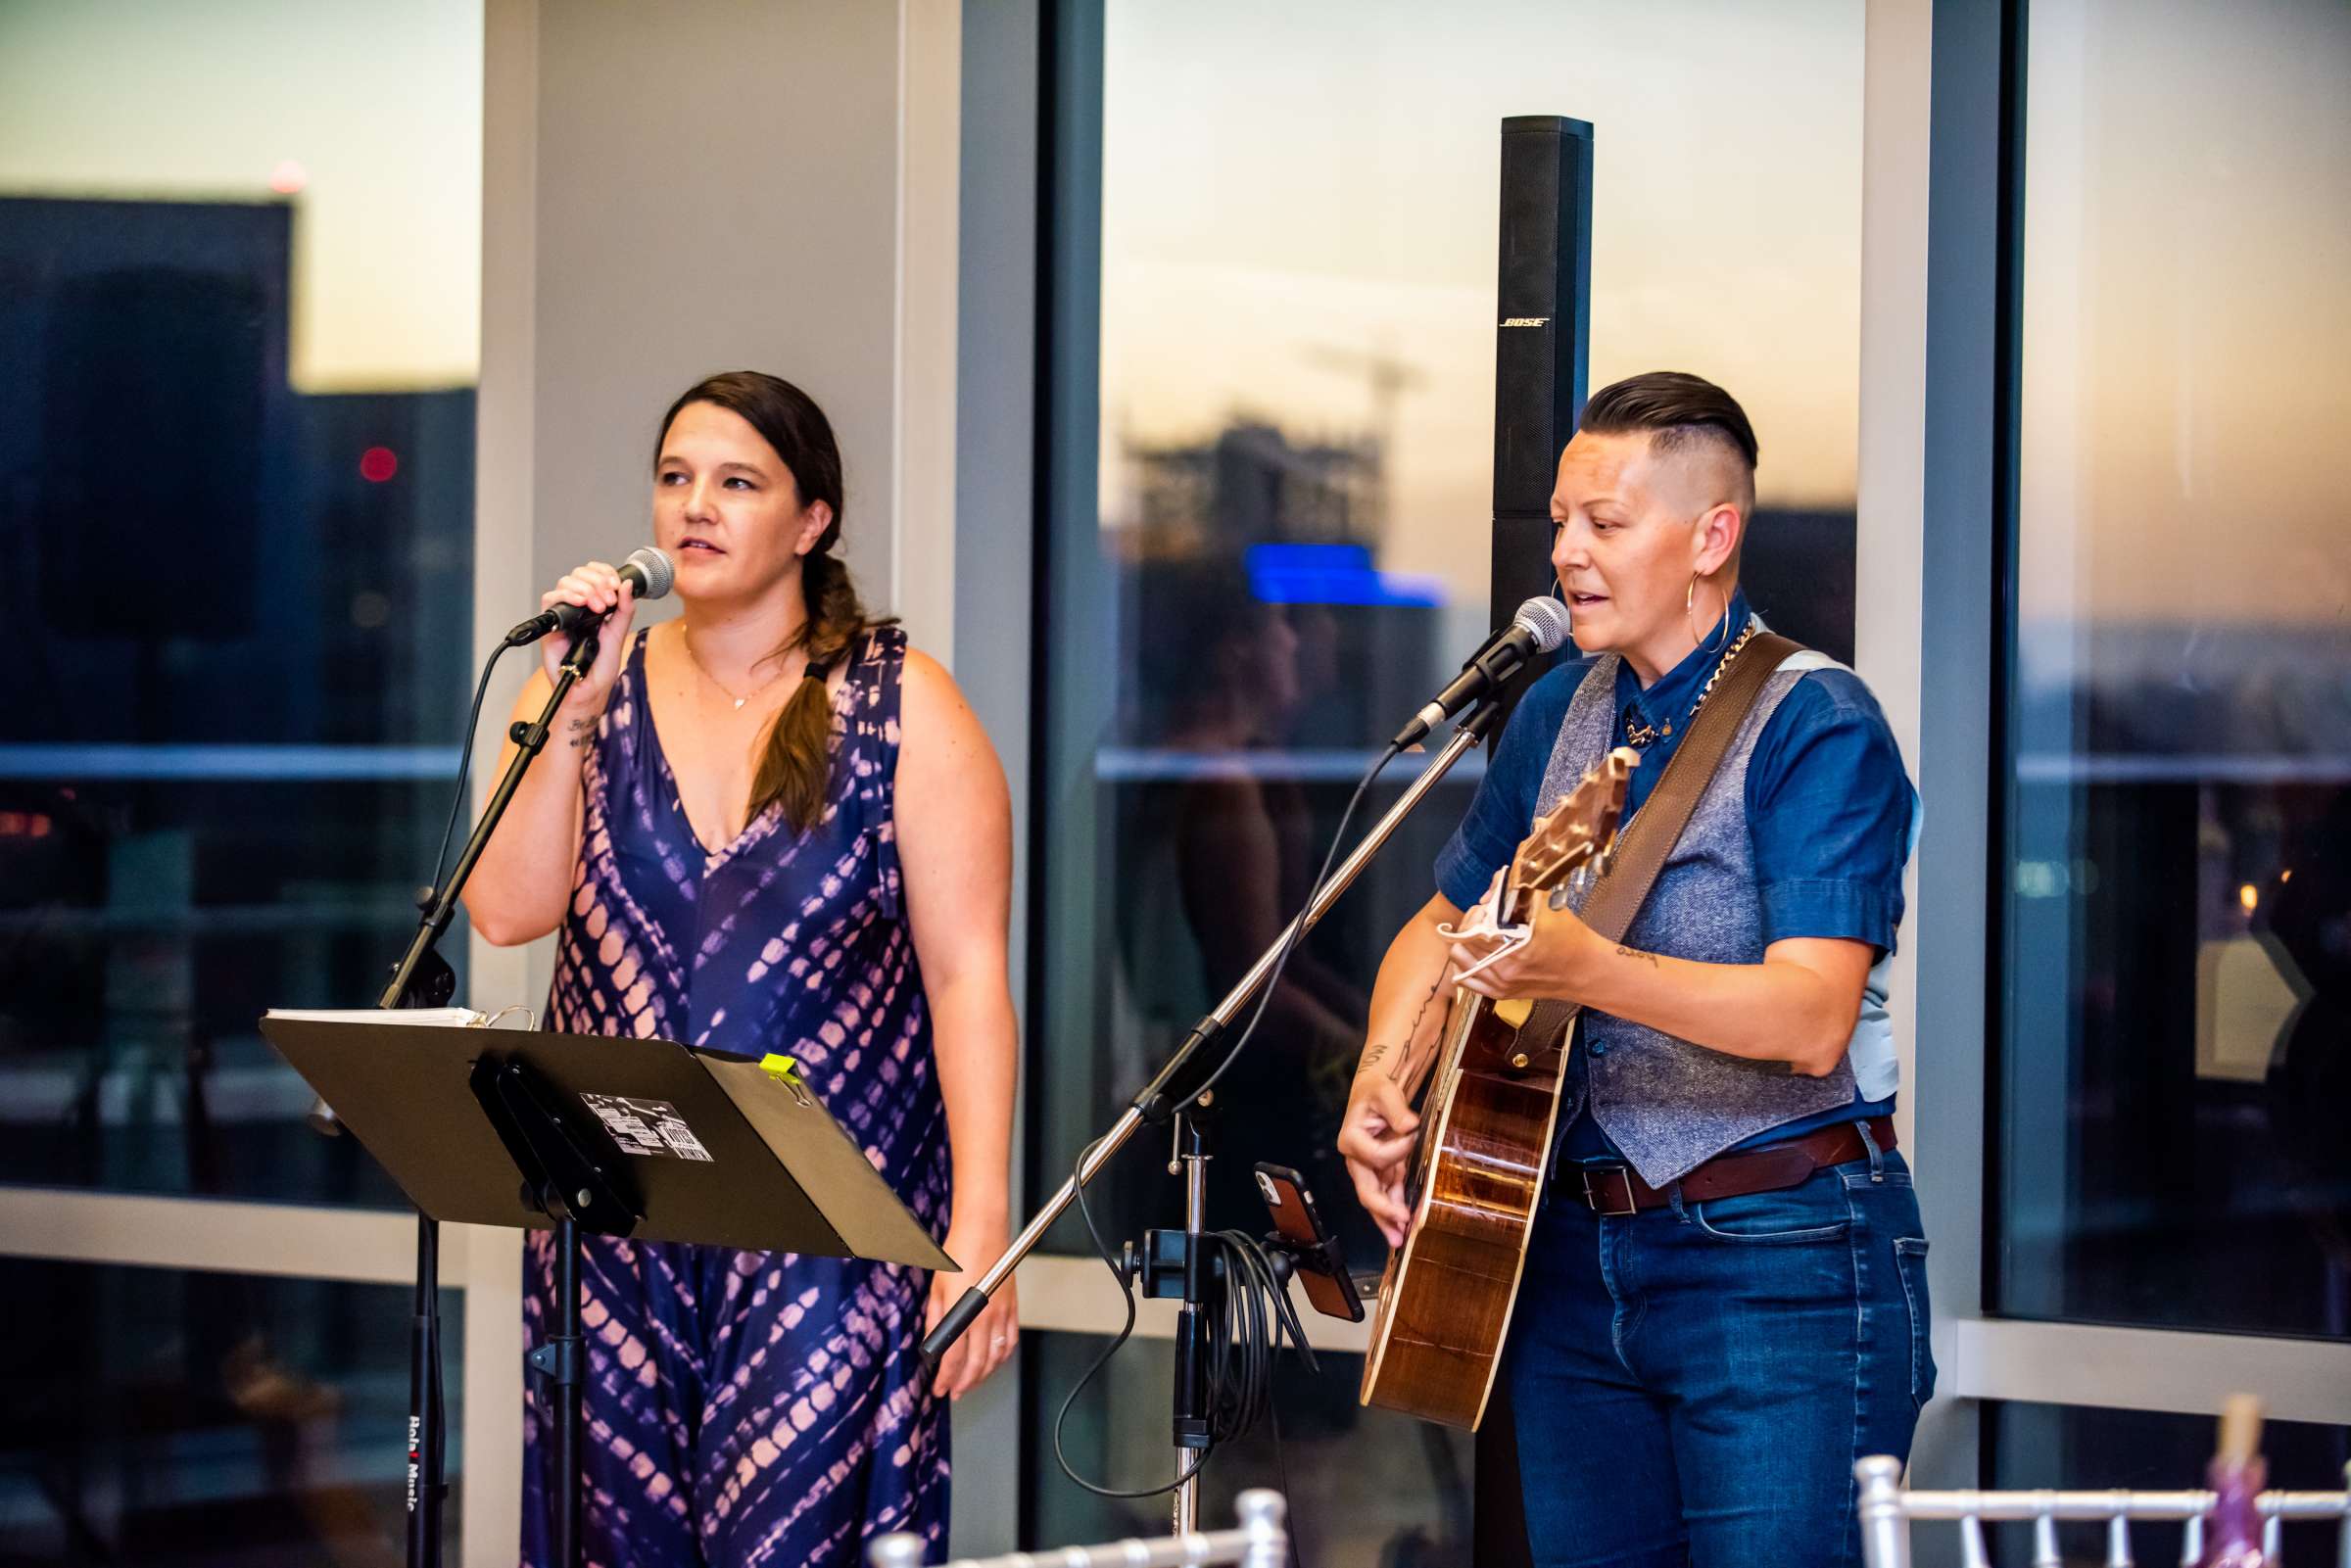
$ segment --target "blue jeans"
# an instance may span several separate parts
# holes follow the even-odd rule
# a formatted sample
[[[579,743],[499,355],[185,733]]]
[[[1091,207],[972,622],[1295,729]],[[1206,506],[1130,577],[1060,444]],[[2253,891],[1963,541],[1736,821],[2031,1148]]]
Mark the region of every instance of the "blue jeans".
[[[1504,1366],[1513,1412],[1532,1558],[1545,1567],[1845,1568],[1860,1563],[1852,1465],[1872,1452],[1907,1456],[1918,1412],[1934,1390],[1923,1228],[1909,1171],[1897,1152],[1824,1168],[1790,1190],[1674,1205],[1622,1217],[1597,1215],[1565,1191],[1553,1191],[1538,1218]],[[1580,1184],[1576,1167],[1556,1170],[1554,1185]]]

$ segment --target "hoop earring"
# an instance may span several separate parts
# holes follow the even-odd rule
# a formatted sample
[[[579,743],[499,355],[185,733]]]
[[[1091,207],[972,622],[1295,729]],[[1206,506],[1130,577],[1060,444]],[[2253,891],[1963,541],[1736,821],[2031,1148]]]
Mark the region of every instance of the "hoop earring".
[[[1694,643],[1710,653],[1729,641],[1729,598],[1727,593],[1723,596],[1723,607],[1720,618],[1720,637],[1715,640],[1715,646],[1707,646],[1708,637],[1699,635],[1692,619],[1698,575],[1694,573],[1686,593],[1685,608],[1686,626],[1692,632]]]

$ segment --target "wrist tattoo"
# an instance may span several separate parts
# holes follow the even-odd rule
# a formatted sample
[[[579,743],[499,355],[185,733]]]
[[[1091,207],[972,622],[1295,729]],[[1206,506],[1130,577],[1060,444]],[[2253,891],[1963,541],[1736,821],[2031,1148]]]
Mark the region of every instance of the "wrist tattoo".
[[[1654,954],[1635,950],[1625,945],[1618,945],[1615,950],[1618,956],[1644,960],[1654,969],[1658,967],[1657,957]]]
[[[1381,1042],[1370,1045],[1364,1055],[1359,1065],[1359,1071],[1370,1069],[1385,1056],[1389,1048],[1388,1043]]]

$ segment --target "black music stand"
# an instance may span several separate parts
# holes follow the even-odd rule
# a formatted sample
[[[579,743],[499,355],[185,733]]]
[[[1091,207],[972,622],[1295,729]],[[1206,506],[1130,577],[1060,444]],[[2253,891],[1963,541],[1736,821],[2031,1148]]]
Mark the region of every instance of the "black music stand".
[[[801,1082],[753,1059],[696,1050],[674,1041],[270,1015],[261,1029],[431,1220],[555,1230],[557,1241],[556,1321],[545,1344],[527,1357],[555,1400],[550,1525],[555,1561],[577,1563],[580,1518],[578,1445],[585,1361],[578,1315],[578,1233],[872,1259],[936,1270],[957,1267]],[[410,1433],[412,1486],[425,1437]]]

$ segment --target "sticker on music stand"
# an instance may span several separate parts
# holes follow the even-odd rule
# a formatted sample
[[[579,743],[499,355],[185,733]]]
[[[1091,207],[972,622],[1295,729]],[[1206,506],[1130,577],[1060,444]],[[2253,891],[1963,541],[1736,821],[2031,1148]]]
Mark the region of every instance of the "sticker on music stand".
[[[671,1103],[583,1092],[581,1101],[597,1116],[624,1154],[642,1157],[670,1157],[704,1163],[714,1160]]]

